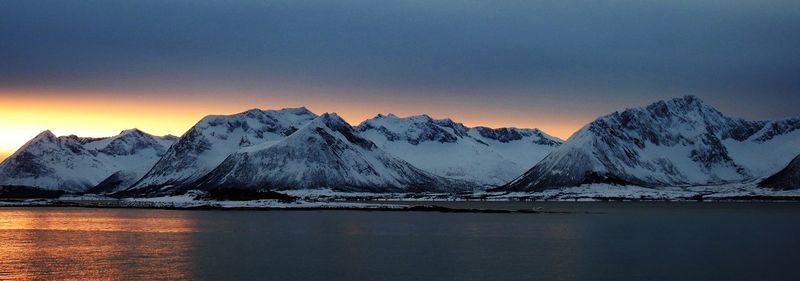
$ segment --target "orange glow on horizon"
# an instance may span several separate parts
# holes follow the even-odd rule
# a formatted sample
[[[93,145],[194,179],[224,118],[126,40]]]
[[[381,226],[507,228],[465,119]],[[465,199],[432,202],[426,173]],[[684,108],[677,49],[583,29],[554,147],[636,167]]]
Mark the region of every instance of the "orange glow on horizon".
[[[396,99],[354,97],[345,95],[329,96],[310,95],[305,97],[284,93],[262,93],[250,95],[231,95],[207,93],[191,96],[169,93],[155,95],[151,92],[146,96],[135,93],[108,96],[101,92],[74,92],[39,90],[0,90],[0,160],[4,159],[22,145],[37,134],[48,129],[57,135],[74,135],[90,137],[112,136],[126,129],[137,128],[154,135],[170,134],[179,136],[204,116],[214,114],[233,114],[254,108],[271,109],[305,106],[315,113],[335,112],[354,125],[379,113],[393,113],[399,116],[406,116],[426,113],[435,118],[451,118],[468,126],[509,127],[521,127],[538,128],[551,135],[565,139],[588,120],[576,117],[555,116],[539,110],[511,109],[501,104],[494,105],[472,101],[465,101],[455,104],[449,100],[428,99],[415,101],[398,95]]]

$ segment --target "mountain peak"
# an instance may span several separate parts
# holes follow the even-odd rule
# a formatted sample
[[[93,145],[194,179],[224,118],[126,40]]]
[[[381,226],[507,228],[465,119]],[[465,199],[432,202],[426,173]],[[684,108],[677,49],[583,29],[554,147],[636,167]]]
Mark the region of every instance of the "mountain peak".
[[[420,115],[415,115],[408,117],[410,119],[416,121],[426,122],[430,122],[434,120],[433,118],[426,114],[418,114]]]
[[[722,133],[727,135],[732,128],[736,127],[740,120],[734,119],[726,116],[716,109],[694,96],[688,95],[683,97],[658,101],[643,107],[628,108],[621,112],[618,111],[598,118],[579,131],[586,129],[596,132],[611,130],[641,130],[640,137],[651,140],[657,135],[664,135],[671,137],[681,137],[685,130],[693,130],[690,128],[702,128],[699,132],[703,133],[707,132],[714,134]]]
[[[389,113],[385,115],[380,113],[379,113],[374,117],[371,119],[399,119],[401,118],[392,113]]]
[[[316,115],[303,106],[298,108],[286,108],[274,110],[274,109],[265,110],[256,108],[237,113],[226,115],[208,115],[202,118],[197,124],[207,124],[213,126],[229,122],[241,121],[244,119],[252,119],[259,120],[259,122],[276,122],[282,120],[287,121],[306,118],[307,116],[316,117]]]
[[[295,115],[300,115],[313,113],[304,106],[300,106],[302,107],[291,107],[274,110],[268,110],[256,108],[249,109],[241,113],[247,114],[248,113],[254,113],[261,114],[265,112],[274,111],[281,111],[291,113]]]
[[[281,110],[286,111],[296,115],[300,115],[313,114],[313,112],[312,112],[304,106],[300,106],[302,107],[290,108],[285,108]]]
[[[667,103],[684,106],[685,107],[710,107],[710,106],[706,104],[703,100],[696,96],[692,95],[684,95],[686,96],[670,99]]]
[[[712,115],[716,117],[722,117],[722,113],[712,106],[708,105],[698,97],[691,95],[687,95],[682,97],[659,101],[649,105],[644,108],[643,109],[651,112],[661,117],[678,114],[685,114],[695,112],[701,115]],[[630,110],[636,110],[638,109],[627,109]]]
[[[310,125],[323,125],[330,128],[349,127],[351,126],[348,123],[335,113],[324,113],[311,122]]]
[[[240,113],[241,114],[246,114],[251,113],[249,114],[258,113],[262,113],[264,110],[257,108],[252,108],[247,110],[246,110]]]
[[[681,97],[677,97],[661,100],[655,102],[652,104],[666,104],[689,105],[705,105],[704,101],[698,97],[694,95],[685,95]]]
[[[173,145],[168,150],[163,158],[135,185],[135,189],[149,190],[150,187],[156,189],[169,185],[176,186],[190,183],[211,170],[218,165],[229,155],[245,147],[249,149],[257,148],[262,144],[270,144],[288,137],[306,126],[318,116],[304,107],[273,110],[254,109],[236,114],[224,115],[210,115],[205,117],[190,129]]]
[[[131,129],[122,130],[119,134],[119,136],[130,135],[145,136],[150,135],[146,133],[137,128],[133,128]]]
[[[17,156],[20,152],[25,150],[32,146],[50,146],[57,145],[59,139],[50,129],[43,131],[38,134],[23,145],[16,151],[5,160],[7,160]]]
[[[0,169],[0,184],[7,184],[24,185],[42,188],[82,191],[93,186],[115,172],[122,170],[129,170],[134,171],[138,174],[142,173],[159,159],[173,142],[167,141],[157,141],[150,136],[136,129],[122,131],[118,136],[99,138],[81,137],[73,135],[57,137],[49,130],[43,131],[11,155]]]
[[[336,132],[340,134],[349,142],[360,146],[363,148],[370,150],[375,148],[374,143],[356,135],[352,126],[335,113],[324,113],[312,121],[304,128],[299,130],[304,132],[294,134],[288,138],[300,139],[309,134],[318,135],[327,135],[326,131],[333,133]]]
[[[40,140],[44,139],[46,140],[53,141],[57,139],[57,137],[53,134],[51,130],[48,129],[48,130],[43,131],[35,136],[32,140],[32,141],[36,140]]]
[[[506,190],[535,190],[592,183],[624,183],[652,187],[687,185],[711,185],[746,180],[760,175],[762,167],[745,160],[756,156],[751,155],[743,159],[742,148],[750,143],[742,143],[764,126],[763,122],[742,120],[728,117],[695,96],[688,95],[683,97],[659,101],[644,107],[626,109],[622,112],[616,112],[596,119],[571,136],[566,143],[551,153],[521,177],[505,186]]]
[[[331,112],[327,112],[320,115],[321,118],[326,119],[337,119],[341,120],[341,118],[337,113]]]
[[[688,94],[690,95],[685,95],[682,97],[675,98],[671,99],[674,101],[678,101],[679,100],[684,102],[685,103],[696,103],[703,104],[704,102],[698,97],[694,95]]]

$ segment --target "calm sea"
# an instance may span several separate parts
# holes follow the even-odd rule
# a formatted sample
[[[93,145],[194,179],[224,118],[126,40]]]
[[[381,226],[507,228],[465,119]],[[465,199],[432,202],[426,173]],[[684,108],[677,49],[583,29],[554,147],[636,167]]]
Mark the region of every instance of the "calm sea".
[[[555,214],[507,214],[361,211],[197,211],[59,208],[0,208],[0,280],[63,280],[80,279],[131,280],[558,280],[800,280],[800,204],[792,203],[459,203],[459,207],[527,208],[539,207],[568,212]]]

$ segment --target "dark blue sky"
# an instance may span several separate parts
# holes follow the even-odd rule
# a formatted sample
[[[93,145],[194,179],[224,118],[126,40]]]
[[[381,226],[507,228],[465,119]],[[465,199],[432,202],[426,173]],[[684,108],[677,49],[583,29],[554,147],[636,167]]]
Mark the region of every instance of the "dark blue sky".
[[[259,96],[276,94],[332,99],[407,100],[407,108],[424,103],[426,99],[475,104],[487,101],[486,116],[508,109],[515,112],[540,111],[561,114],[552,107],[564,106],[564,113],[591,116],[668,97],[695,94],[734,115],[756,118],[768,118],[800,115],[800,1],[443,1],[139,1],[90,0],[72,1],[0,0],[0,89],[38,88],[94,91],[113,96],[133,91],[143,95],[173,91],[178,95]]]

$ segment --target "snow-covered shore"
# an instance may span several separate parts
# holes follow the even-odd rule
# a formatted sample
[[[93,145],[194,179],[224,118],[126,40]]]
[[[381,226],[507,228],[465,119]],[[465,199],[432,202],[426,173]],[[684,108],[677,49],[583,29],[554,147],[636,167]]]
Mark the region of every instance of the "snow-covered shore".
[[[750,200],[769,201],[800,201],[800,190],[774,190],[761,188],[752,183],[742,183],[717,186],[701,186],[650,188],[635,186],[627,186],[604,184],[596,184],[547,190],[539,192],[496,192],[450,193],[361,193],[341,192],[325,189],[285,191],[290,196],[309,200],[335,201],[339,200],[356,201],[490,201],[603,201],[614,200],[647,201],[742,201]]]
[[[33,199],[0,201],[0,207],[7,206],[60,206],[122,208],[155,208],[178,209],[397,209],[408,208],[409,206],[403,205],[372,203],[297,200],[290,202],[272,199],[238,201],[216,200],[197,200],[193,194],[186,195],[157,197],[149,198],[139,198],[117,199],[99,196],[67,196],[57,199]]]
[[[421,202],[454,201],[615,201],[800,201],[800,190],[772,190],[757,187],[753,182],[718,186],[704,186],[652,188],[603,184],[596,184],[534,192],[485,192],[459,193],[391,193],[341,192],[328,189],[295,190],[282,192],[296,199],[292,201],[269,199],[239,201],[198,199],[198,193],[194,192],[185,195],[142,198],[134,198],[118,199],[95,195],[66,195],[56,199],[28,199],[20,200],[0,199],[0,207],[17,206],[62,206],[116,208],[155,208],[178,209],[337,209],[360,210],[389,210],[424,209],[431,206]]]

